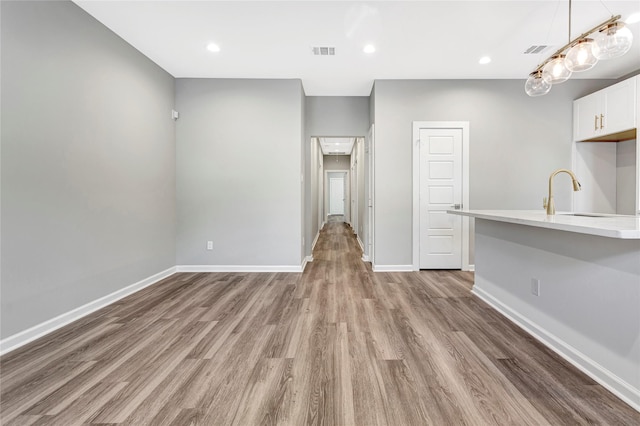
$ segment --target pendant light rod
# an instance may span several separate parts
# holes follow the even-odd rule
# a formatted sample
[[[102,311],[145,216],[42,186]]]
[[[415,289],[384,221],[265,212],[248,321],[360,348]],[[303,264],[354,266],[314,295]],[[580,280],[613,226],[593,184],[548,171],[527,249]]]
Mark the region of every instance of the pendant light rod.
[[[549,58],[540,64],[538,66],[534,72],[542,69],[547,62],[554,57],[555,57],[574,45],[580,40],[604,27],[621,19],[621,15],[616,15],[587,31],[575,38],[552,54]]]
[[[567,39],[569,40],[569,45],[571,42],[571,35],[572,9],[572,0],[569,0],[568,9],[568,35]]]

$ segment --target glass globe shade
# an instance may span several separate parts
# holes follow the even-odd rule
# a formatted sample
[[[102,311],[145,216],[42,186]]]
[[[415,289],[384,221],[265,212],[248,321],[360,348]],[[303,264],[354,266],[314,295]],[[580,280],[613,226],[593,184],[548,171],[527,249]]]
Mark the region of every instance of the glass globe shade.
[[[580,72],[588,70],[594,67],[598,61],[593,52],[593,46],[595,46],[594,39],[586,38],[580,40],[572,47],[568,51],[565,59],[565,63],[568,69],[572,72]]]
[[[543,73],[540,69],[530,74],[525,84],[525,91],[528,95],[532,97],[541,96],[546,94],[551,90],[552,84],[548,80],[543,77]]]
[[[542,77],[549,82],[553,84],[561,83],[567,80],[571,77],[572,72],[566,67],[565,60],[565,55],[558,55],[553,57],[552,57],[550,61],[545,64],[542,70]]]
[[[597,32],[594,36],[595,44],[593,52],[595,57],[599,59],[609,59],[618,57],[623,55],[629,51],[631,47],[633,39],[633,33],[627,28],[623,22],[616,22],[607,25],[606,27]]]

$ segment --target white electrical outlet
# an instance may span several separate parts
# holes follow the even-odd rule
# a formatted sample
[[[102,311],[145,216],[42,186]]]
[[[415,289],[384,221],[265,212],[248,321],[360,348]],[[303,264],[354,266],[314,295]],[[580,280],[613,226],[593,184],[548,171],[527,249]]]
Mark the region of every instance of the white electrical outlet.
[[[207,250],[213,250],[213,241],[207,241]]]
[[[531,293],[536,296],[540,296],[540,280],[536,278],[532,278],[531,281]]]

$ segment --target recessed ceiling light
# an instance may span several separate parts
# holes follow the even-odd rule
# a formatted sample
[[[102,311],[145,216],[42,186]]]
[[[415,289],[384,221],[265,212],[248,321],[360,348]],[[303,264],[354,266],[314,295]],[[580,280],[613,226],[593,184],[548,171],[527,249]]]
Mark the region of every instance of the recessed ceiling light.
[[[375,51],[376,50],[374,45],[370,44],[369,44],[365,46],[364,45],[363,52],[366,53],[374,53]]]
[[[484,56],[479,59],[479,64],[485,65],[483,64],[489,64],[491,62],[491,58],[488,56]]]
[[[634,24],[640,22],[640,12],[638,12],[630,15],[625,21],[626,24]]]
[[[220,47],[217,44],[213,43],[209,43],[207,46],[207,50],[211,51],[212,52],[218,52],[220,51]]]

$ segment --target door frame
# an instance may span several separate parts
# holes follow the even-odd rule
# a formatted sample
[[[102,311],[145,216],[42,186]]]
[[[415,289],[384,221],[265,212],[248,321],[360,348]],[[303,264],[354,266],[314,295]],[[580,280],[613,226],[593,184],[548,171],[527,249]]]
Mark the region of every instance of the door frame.
[[[315,170],[317,181],[317,195],[316,193],[317,200],[318,230],[318,234],[325,224],[324,211],[324,162],[322,149],[321,149],[319,140],[320,139],[316,138],[316,146],[318,158],[318,167],[316,171]]]
[[[362,241],[365,246],[362,260],[371,262],[373,270],[375,271],[375,259],[374,255],[375,251],[375,225],[374,227],[375,219],[374,199],[375,191],[375,164],[374,151],[375,143],[375,124],[372,122],[364,141],[364,149],[365,177],[365,207],[367,210],[365,214],[365,229],[366,241]]]
[[[358,138],[355,138],[354,145],[350,158],[350,176],[353,177],[349,179],[350,193],[350,223],[353,233],[357,235],[359,210],[358,201],[358,167],[357,156],[358,152],[357,148]]]
[[[344,186],[345,188],[344,193],[345,201],[350,199],[350,170],[344,169],[325,170],[324,181],[324,192],[323,196],[324,200],[324,221],[327,222],[330,214],[330,202],[329,198],[330,194],[329,183],[329,173],[340,173],[344,174]],[[344,215],[345,222],[350,223],[351,214],[350,209],[350,202],[348,203],[344,202]]]
[[[462,208],[468,208],[469,202],[469,121],[413,121],[413,232],[412,236],[413,244],[413,270],[416,271],[420,270],[420,186],[420,130],[425,128],[430,129],[462,129]],[[469,263],[470,255],[469,238],[470,240],[470,229],[469,218],[466,216],[462,216],[462,256],[461,269],[464,271],[469,271],[473,269]]]

